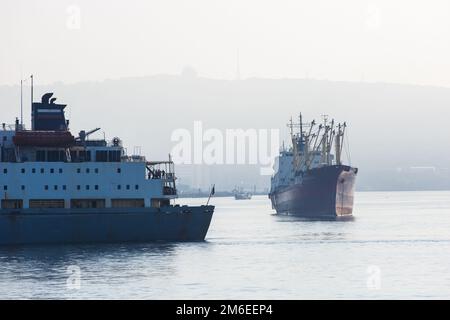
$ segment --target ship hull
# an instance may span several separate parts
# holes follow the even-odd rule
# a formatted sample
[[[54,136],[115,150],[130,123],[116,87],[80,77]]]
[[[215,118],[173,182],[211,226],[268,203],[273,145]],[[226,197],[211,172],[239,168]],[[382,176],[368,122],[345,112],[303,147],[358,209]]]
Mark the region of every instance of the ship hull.
[[[169,206],[160,208],[129,208],[83,209],[42,209],[0,210],[0,245],[47,244],[86,243],[142,242],[165,241],[204,241],[213,215],[214,206],[201,206],[195,207],[181,206]]]
[[[331,218],[351,216],[353,211],[354,187],[358,169],[347,166],[339,165],[330,166],[312,169],[305,172],[302,181],[299,183],[275,190],[269,196],[273,207],[278,214],[290,214],[310,218]]]

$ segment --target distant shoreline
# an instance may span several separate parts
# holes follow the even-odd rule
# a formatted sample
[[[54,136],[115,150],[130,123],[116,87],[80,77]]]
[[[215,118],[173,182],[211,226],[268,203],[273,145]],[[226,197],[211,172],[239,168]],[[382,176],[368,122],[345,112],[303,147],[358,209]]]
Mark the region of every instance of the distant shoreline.
[[[204,198],[209,196],[209,193],[203,192],[196,192],[194,193],[182,193],[178,194],[178,197],[181,198]],[[234,197],[234,193],[233,192],[223,191],[222,192],[218,191],[220,192],[215,192],[214,197]],[[252,193],[252,195],[262,195],[267,196],[268,194],[269,193],[261,192],[255,192],[257,193]]]
[[[387,189],[381,190],[383,189],[377,190],[370,190],[365,189],[361,190],[355,190],[359,193],[372,192],[437,192],[441,192],[450,191],[450,189],[412,189],[406,190],[408,189],[400,190],[402,189],[392,190]],[[178,195],[178,198],[205,198],[209,197],[209,193],[204,192],[200,193],[196,192],[197,193],[183,193]],[[213,197],[234,197],[234,193],[230,192],[216,192]],[[268,196],[268,193],[258,192],[251,195],[258,196]]]

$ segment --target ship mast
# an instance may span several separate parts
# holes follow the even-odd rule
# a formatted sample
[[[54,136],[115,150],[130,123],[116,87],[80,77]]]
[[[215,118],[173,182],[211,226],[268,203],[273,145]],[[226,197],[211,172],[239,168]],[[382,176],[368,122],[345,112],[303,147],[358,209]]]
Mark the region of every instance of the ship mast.
[[[316,127],[314,119],[311,123],[303,123],[303,118],[301,112],[298,117],[299,122],[294,124],[292,116],[287,126],[289,127],[292,141],[293,164],[295,171],[308,170],[314,162],[315,157],[319,157],[319,164],[329,166],[334,164],[338,165],[342,165],[342,152],[343,148],[346,123],[336,123],[334,119],[330,120],[328,115],[322,115],[323,123]],[[335,157],[334,159],[332,153],[333,147],[335,152]],[[299,131],[294,132],[294,128],[299,128]],[[305,127],[309,127],[309,130],[304,131]]]
[[[33,104],[33,88],[34,90],[33,85],[33,75],[30,76],[31,80],[31,108]]]
[[[341,165],[342,164],[341,160],[343,144],[344,144],[344,137],[346,125],[345,121],[343,124],[338,123],[338,130],[335,139],[335,145],[336,163],[337,165]]]
[[[290,132],[292,145],[292,150],[294,159],[293,160],[293,165],[295,169],[296,170],[297,170],[299,161],[298,156],[299,158],[298,153],[299,152],[298,147],[297,139],[294,133],[294,125],[293,121],[292,116],[291,116],[288,126],[290,128]]]
[[[32,117],[31,115],[32,121],[32,128],[30,129],[34,130],[35,128],[34,129],[34,124],[33,117],[34,119],[33,104],[33,75],[30,76],[31,80],[31,105]]]
[[[292,142],[293,162],[294,167],[296,171],[300,170],[301,168],[309,163],[310,151],[311,135],[314,139],[314,135],[312,135],[312,131],[315,121],[313,121],[310,123],[303,123],[303,118],[301,112],[298,117],[299,121],[298,123],[293,123],[292,116],[288,125],[290,130]],[[299,133],[294,133],[294,127],[299,129]],[[308,133],[304,131],[305,126],[309,128]]]
[[[340,155],[341,149],[341,135],[342,133],[341,124],[338,124],[338,131],[335,138],[335,149],[336,163],[337,165],[341,165],[341,153]]]
[[[323,121],[324,133],[321,140],[321,162],[323,163],[327,163],[327,144],[329,127],[327,124],[328,119],[328,115],[324,115],[326,114],[322,115]]]
[[[325,165],[330,166],[334,164],[338,165],[342,164],[342,155],[346,123],[338,123],[333,119],[329,119],[328,115],[322,115],[323,123],[316,127],[314,119],[311,123],[302,123],[302,113],[299,116],[299,123],[293,123],[291,119],[288,125],[290,127],[293,146],[292,148],[293,154],[293,166],[296,171],[310,169],[313,164],[321,166]],[[294,134],[294,127],[301,129],[299,133]],[[335,159],[332,153],[333,147],[335,152]],[[309,130],[304,131],[305,126],[309,127]],[[315,162],[316,157],[319,161]]]
[[[332,119],[331,124],[329,127],[329,130],[330,134],[327,143],[327,165],[331,165],[331,154],[332,146],[334,138],[335,133],[334,126],[334,119]]]
[[[303,126],[302,119],[302,115],[300,112],[299,116],[299,120],[300,132],[300,141],[302,144],[303,140]]]
[[[292,140],[294,135],[293,132],[293,121],[291,116],[290,120],[290,124],[289,122],[288,127],[290,128],[290,132],[291,138]]]
[[[23,129],[23,79],[21,79],[20,84],[20,109],[21,119],[20,123],[21,125],[21,129]]]

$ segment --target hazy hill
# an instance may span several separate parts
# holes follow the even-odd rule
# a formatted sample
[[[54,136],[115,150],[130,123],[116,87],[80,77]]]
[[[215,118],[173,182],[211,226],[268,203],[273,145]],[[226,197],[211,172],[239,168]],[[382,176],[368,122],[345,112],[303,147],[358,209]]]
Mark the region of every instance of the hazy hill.
[[[441,87],[419,86],[381,83],[358,83],[303,79],[251,79],[231,81],[207,79],[193,76],[156,76],[69,84],[57,83],[47,86],[35,86],[35,101],[45,92],[54,92],[59,102],[68,104],[67,113],[73,132],[100,126],[108,138],[116,136],[122,137],[130,154],[135,146],[142,146],[142,152],[150,158],[165,159],[173,146],[170,140],[172,130],[179,128],[193,129],[193,121],[201,119],[204,128],[232,129],[237,128],[279,128],[286,139],[286,123],[291,115],[295,117],[301,110],[306,119],[320,119],[321,114],[327,114],[349,124],[349,142],[352,164],[360,168],[359,189],[436,189],[450,188],[450,150],[449,146],[450,128],[448,124],[450,100],[450,89]],[[238,184],[249,186],[257,185],[259,189],[269,186],[269,177],[259,175],[259,167],[238,166],[180,167],[180,182],[198,187],[205,187],[214,181],[220,189],[228,189]],[[19,114],[20,90],[19,86],[0,86],[1,122],[12,123]],[[30,122],[29,88],[24,88],[25,124]],[[413,169],[409,167],[433,167]]]

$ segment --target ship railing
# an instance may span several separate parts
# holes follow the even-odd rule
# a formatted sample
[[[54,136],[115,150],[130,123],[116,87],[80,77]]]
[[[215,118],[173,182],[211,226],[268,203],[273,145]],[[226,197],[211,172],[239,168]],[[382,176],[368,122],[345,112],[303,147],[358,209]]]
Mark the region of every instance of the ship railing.
[[[152,172],[148,172],[147,177],[150,180],[155,179],[159,180],[163,180],[165,182],[172,182],[176,180],[174,173],[168,173],[163,170],[161,170],[157,169]]]
[[[148,180],[157,180],[161,181],[162,185],[162,195],[170,197],[177,196],[177,191],[175,181],[176,183],[176,178],[174,170],[174,165],[173,161],[146,161],[147,175]]]
[[[176,179],[175,173],[174,170],[174,163],[171,161],[147,161],[146,164],[147,171],[147,175],[148,179],[160,179],[167,183],[174,183]]]

